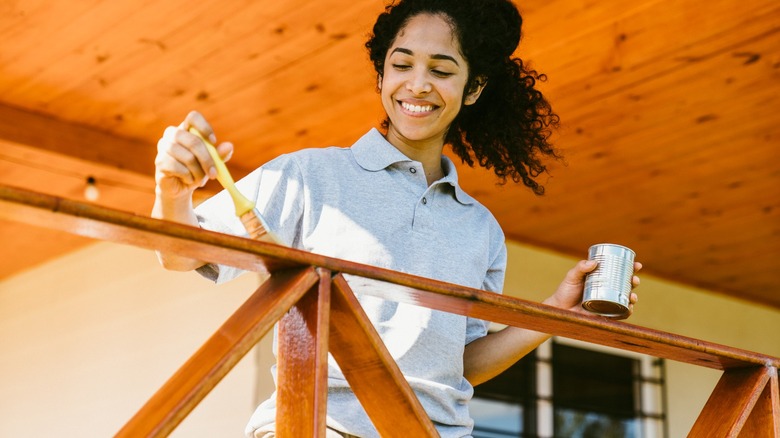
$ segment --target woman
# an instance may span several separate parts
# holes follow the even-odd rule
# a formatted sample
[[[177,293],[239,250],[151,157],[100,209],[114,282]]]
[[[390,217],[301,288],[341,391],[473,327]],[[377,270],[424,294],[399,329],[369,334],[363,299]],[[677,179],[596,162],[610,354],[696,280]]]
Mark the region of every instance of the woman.
[[[454,164],[441,153],[446,143],[468,164],[476,163],[491,170],[502,180],[509,178],[541,195],[543,188],[533,179],[545,170],[544,157],[557,157],[547,140],[558,119],[534,84],[541,77],[512,55],[520,40],[521,16],[509,0],[402,0],[381,14],[366,45],[378,75],[378,88],[386,115],[384,134],[373,128],[350,148],[307,149],[276,158],[237,183],[243,193],[254,198],[268,225],[284,244],[322,254],[500,293],[507,261],[503,232],[489,211],[460,189]],[[475,385],[494,377],[547,339],[548,335],[512,327],[489,335],[484,321],[361,295],[365,280],[348,278],[362,305],[443,438],[469,436],[473,426],[467,407]],[[213,164],[199,140],[186,131],[191,126],[215,141],[211,127],[200,114],[192,112],[178,128],[168,128],[159,143],[157,166],[157,196],[153,216],[241,235],[244,229],[233,213],[232,200],[223,192],[192,210],[191,192],[214,175]],[[378,435],[334,362],[329,368],[328,420],[329,433],[367,437]],[[560,287],[544,303],[566,309],[579,310],[585,275],[596,267],[594,262],[581,261],[568,272]],[[164,267],[180,270],[196,269],[216,281],[226,281],[240,273],[231,267],[217,267],[171,254],[159,254]],[[247,436],[274,437],[275,397],[260,405],[247,426]],[[222,143],[217,150],[227,159],[232,152],[232,144]]]

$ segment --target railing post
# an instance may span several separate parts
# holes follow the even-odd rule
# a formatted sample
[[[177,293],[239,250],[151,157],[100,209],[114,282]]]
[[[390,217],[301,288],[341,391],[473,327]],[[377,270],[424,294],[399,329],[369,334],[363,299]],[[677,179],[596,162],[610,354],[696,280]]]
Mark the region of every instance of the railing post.
[[[318,269],[319,281],[280,321],[278,335],[277,368],[277,406],[276,435],[281,438],[292,437],[324,437],[326,428],[328,349],[331,275],[329,270]]]

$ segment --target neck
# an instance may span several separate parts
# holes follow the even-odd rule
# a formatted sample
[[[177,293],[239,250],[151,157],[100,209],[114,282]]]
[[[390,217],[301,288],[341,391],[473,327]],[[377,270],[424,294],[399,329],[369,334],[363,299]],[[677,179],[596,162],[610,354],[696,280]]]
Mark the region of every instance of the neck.
[[[406,156],[412,160],[420,162],[423,166],[428,185],[429,185],[445,176],[441,165],[443,146],[444,146],[443,139],[439,139],[431,141],[411,141],[399,137],[392,132],[389,132],[386,138],[390,143]]]

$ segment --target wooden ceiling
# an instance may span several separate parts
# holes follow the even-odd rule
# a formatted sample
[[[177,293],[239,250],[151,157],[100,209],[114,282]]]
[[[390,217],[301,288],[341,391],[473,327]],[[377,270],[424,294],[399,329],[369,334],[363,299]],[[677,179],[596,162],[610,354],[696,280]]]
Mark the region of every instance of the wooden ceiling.
[[[555,142],[567,157],[542,178],[548,194],[538,198],[522,187],[497,185],[494,177],[482,170],[461,168],[462,185],[494,212],[510,239],[584,258],[588,245],[608,241],[633,247],[649,274],[780,308],[780,4],[775,0],[644,0],[636,1],[528,0],[519,3],[524,15],[524,38],[518,54],[550,78],[542,87],[563,121]],[[349,144],[382,119],[373,74],[362,45],[376,15],[383,7],[383,1],[326,0],[247,1],[21,0],[0,2],[0,183],[81,200],[88,175],[95,177],[101,194],[98,203],[148,216],[152,201],[154,145],[166,126],[178,124],[190,109],[198,109],[211,120],[220,138],[238,145],[229,166],[237,176],[281,153],[307,147]],[[0,223],[0,278],[8,276],[84,245],[87,240],[6,220]]]

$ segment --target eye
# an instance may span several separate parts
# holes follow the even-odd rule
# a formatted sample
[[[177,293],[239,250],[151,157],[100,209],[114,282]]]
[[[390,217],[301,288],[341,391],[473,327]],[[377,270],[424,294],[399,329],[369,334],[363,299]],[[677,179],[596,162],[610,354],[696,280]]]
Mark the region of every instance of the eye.
[[[404,64],[392,64],[392,67],[397,70],[402,71],[408,70],[412,67],[411,66]]]
[[[431,73],[436,76],[442,78],[446,78],[454,75],[454,73],[447,72],[439,70],[433,69],[435,70],[431,70]]]

